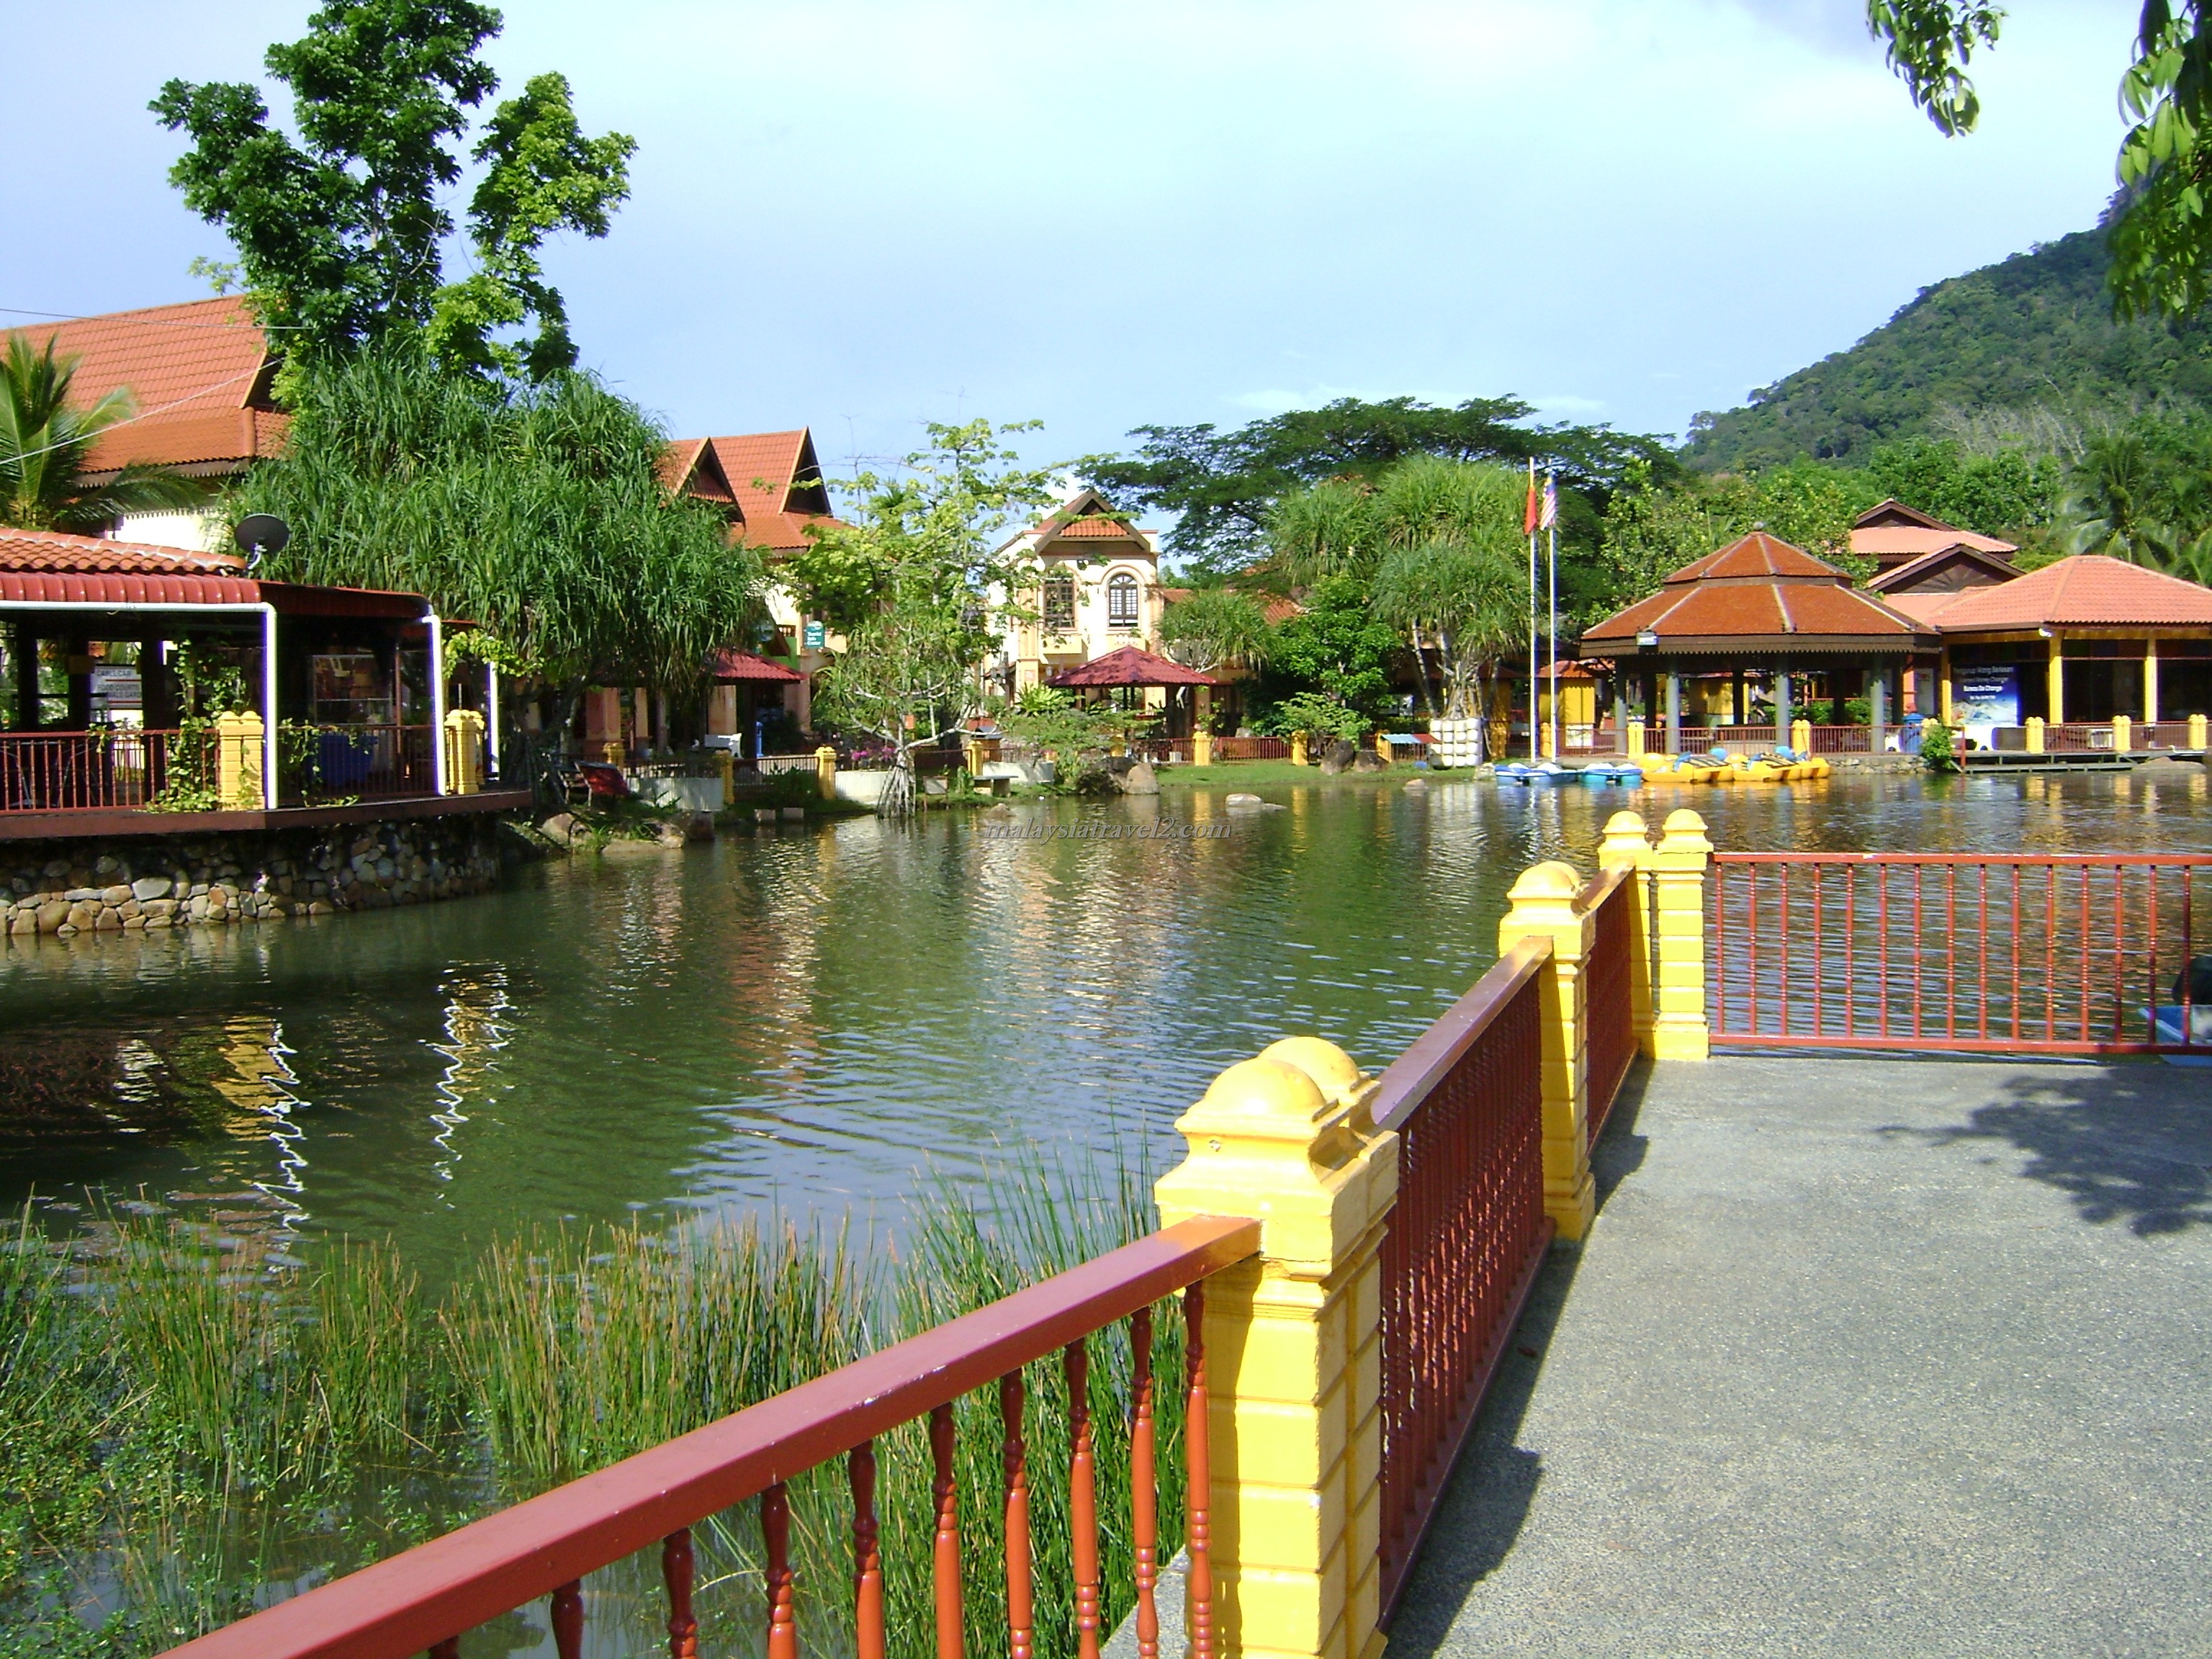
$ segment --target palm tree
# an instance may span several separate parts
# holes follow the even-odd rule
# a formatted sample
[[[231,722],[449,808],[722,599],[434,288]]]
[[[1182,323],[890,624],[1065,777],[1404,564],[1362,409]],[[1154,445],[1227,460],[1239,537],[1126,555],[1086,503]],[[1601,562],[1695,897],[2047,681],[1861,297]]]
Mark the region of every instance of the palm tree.
[[[2072,470],[2072,492],[2066,507],[2073,552],[2105,554],[2160,569],[2171,561],[2177,538],[2171,526],[2160,521],[2159,466],[2140,434],[2125,428],[2116,428],[2090,436]]]
[[[87,460],[100,434],[133,416],[136,404],[128,391],[117,387],[85,409],[71,406],[71,390],[77,359],[55,356],[52,340],[36,350],[21,333],[11,336],[0,362],[0,523],[19,528],[96,534],[128,513],[198,506],[208,495],[204,484],[157,465],[132,462],[99,483],[86,482]]]

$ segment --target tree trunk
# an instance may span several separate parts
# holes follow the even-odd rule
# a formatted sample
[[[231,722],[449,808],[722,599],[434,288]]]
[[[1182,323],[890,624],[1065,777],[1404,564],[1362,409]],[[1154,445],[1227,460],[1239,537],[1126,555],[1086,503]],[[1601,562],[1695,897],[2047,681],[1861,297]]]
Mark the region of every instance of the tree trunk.
[[[912,817],[916,810],[916,787],[910,746],[902,741],[897,745],[890,774],[878,799],[877,811],[880,817],[896,818]]]

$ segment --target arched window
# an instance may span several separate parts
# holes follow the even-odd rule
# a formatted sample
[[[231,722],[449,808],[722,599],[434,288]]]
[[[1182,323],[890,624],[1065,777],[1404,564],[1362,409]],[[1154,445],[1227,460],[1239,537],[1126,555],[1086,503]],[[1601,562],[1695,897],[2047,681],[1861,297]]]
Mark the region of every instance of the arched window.
[[[1139,586],[1135,577],[1125,571],[1112,575],[1108,583],[1108,622],[1109,629],[1133,630],[1139,626]]]
[[[1042,583],[1043,621],[1046,631],[1053,633],[1073,632],[1075,615],[1075,584],[1073,575],[1066,570],[1053,570],[1046,574]]]

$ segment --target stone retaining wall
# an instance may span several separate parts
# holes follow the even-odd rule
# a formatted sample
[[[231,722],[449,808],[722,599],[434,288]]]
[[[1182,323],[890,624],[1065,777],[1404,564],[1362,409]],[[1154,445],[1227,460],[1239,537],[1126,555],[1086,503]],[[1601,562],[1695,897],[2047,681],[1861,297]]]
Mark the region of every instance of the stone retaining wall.
[[[501,867],[498,820],[489,814],[453,817],[363,823],[335,827],[182,837],[137,837],[0,843],[0,933],[12,937],[221,925],[431,902],[486,891],[496,884]]]

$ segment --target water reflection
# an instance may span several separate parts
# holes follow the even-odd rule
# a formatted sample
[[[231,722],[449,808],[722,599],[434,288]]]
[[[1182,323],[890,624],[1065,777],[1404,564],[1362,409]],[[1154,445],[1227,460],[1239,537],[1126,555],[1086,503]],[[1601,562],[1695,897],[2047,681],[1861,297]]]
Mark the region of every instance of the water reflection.
[[[1016,810],[992,824],[1151,817],[1230,825],[1227,839],[1008,840],[943,818],[903,831],[867,820],[526,872],[503,893],[463,903],[222,933],[9,942],[0,951],[0,1183],[12,1197],[82,1185],[250,1213],[304,1249],[327,1231],[395,1237],[431,1273],[493,1234],[532,1222],[761,1206],[890,1213],[928,1161],[954,1180],[976,1180],[1001,1146],[1034,1141],[1075,1156],[1175,1155],[1171,1121],[1218,1067],[1290,1031],[1318,1030],[1374,1065],[1392,1056],[1489,963],[1506,886],[1535,859],[1589,860],[1607,817],[1631,799],[1611,789],[1516,793],[1454,782],[1409,795],[1395,782],[1281,792],[1282,811],[1229,815],[1217,796]],[[1678,805],[1698,809],[1721,846],[2088,850],[2212,845],[2205,778],[1850,780],[1788,790],[1647,790],[1633,802],[1656,822]]]

